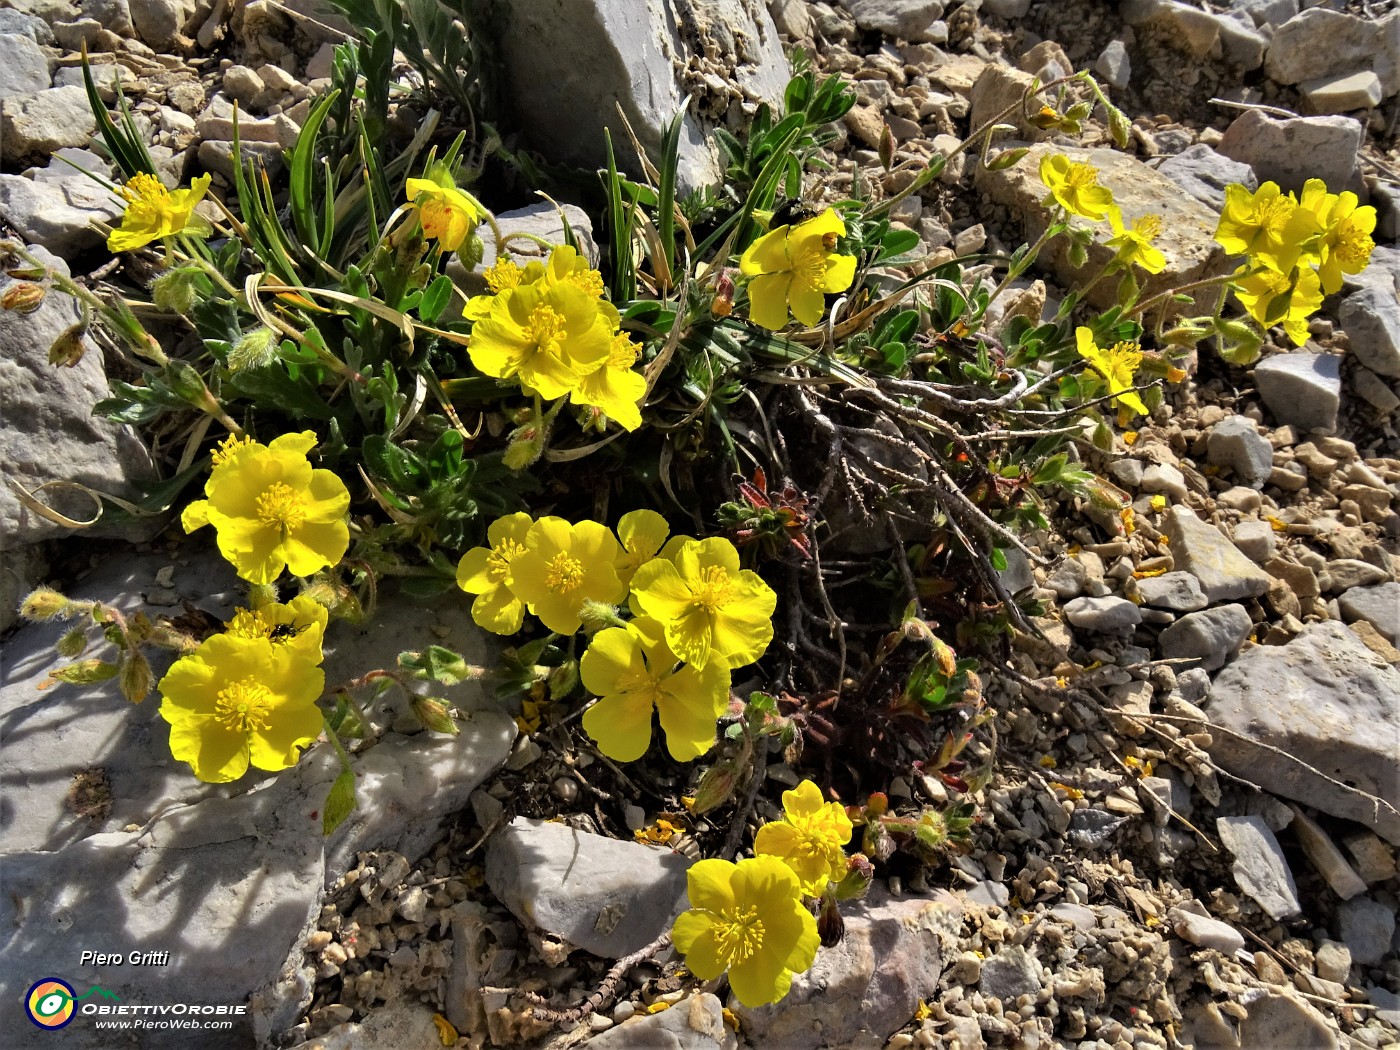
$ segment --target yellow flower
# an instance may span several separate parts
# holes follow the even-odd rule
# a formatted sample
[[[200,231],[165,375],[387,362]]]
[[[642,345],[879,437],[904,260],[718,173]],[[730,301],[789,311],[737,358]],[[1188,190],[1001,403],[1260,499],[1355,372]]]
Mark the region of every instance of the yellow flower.
[[[616,532],[621,544],[622,551],[616,564],[617,573],[624,586],[630,587],[635,572],[643,564],[658,556],[669,535],[669,526],[665,518],[654,510],[640,509],[623,515],[618,524]]]
[[[239,576],[254,584],[270,584],[286,568],[303,578],[340,561],[348,546],[348,529],[345,519],[350,501],[347,487],[332,471],[312,468],[306,456],[317,440],[312,431],[280,436],[267,445],[251,441],[222,448],[205,487],[206,499],[189,504],[180,519],[187,533],[211,523],[216,529],[219,551],[235,568]]]
[[[469,351],[473,363],[482,373],[498,378],[518,377],[523,386],[551,401],[575,390],[583,376],[603,366],[611,354],[612,335],[616,327],[617,313],[611,305],[591,297],[576,284],[535,282],[498,294],[492,303],[488,315],[474,324]]]
[[[1321,225],[1316,215],[1308,209],[1300,209],[1292,195],[1283,195],[1275,182],[1265,182],[1253,195],[1241,184],[1228,184],[1225,188],[1225,202],[1214,238],[1231,255],[1243,255],[1286,274],[1304,253],[1305,243],[1320,231]]]
[[[492,294],[472,297],[464,307],[464,318],[473,321],[478,321],[489,315],[492,302],[501,293],[521,286],[539,283],[548,284],[568,283],[577,286],[592,298],[601,300],[606,289],[600,272],[588,266],[587,262],[573,247],[562,245],[554,247],[547,262],[534,260],[521,267],[509,256],[503,256],[481,273]]]
[[[189,189],[167,190],[157,177],[146,173],[138,173],[123,187],[116,191],[127,203],[120,227],[109,234],[108,247],[111,252],[131,251],[157,239],[172,236],[192,227],[202,234],[208,231],[208,224],[194,215],[194,208],[205,195],[212,177],[207,174],[194,178]]]
[[[685,542],[670,560],[658,557],[639,567],[632,581],[632,592],[643,612],[664,624],[667,643],[687,663],[704,668],[712,658],[732,669],[758,660],[773,637],[772,617],[776,604],[776,594],[755,572],[740,569],[738,551],[723,537]]]
[[[704,670],[681,664],[665,642],[663,626],[651,618],[640,618],[625,628],[608,628],[596,634],[580,662],[580,677],[585,687],[602,698],[585,712],[582,725],[606,756],[625,763],[640,758],[650,745],[653,707],[658,714],[669,754],[678,761],[691,761],[708,751],[714,744],[716,722],[729,703],[730,671],[714,660]]]
[[[1141,363],[1142,357],[1138,343],[1132,342],[1119,342],[1107,349],[1101,349],[1096,345],[1091,330],[1085,326],[1076,329],[1077,351],[1108,384],[1108,390],[1121,410],[1127,410],[1134,414],[1145,414],[1149,411],[1138,394],[1133,390],[1135,372]]]
[[[779,1001],[789,990],[793,973],[808,969],[814,961],[819,942],[815,919],[802,903],[797,878],[786,864],[772,857],[760,856],[733,863],[718,859],[700,860],[687,871],[689,909],[678,916],[673,927],[673,944],[685,957],[687,967],[702,980],[714,980],[727,970],[732,992],[744,1006],[756,1007]]]
[[[411,207],[416,207],[425,236],[438,241],[442,251],[457,251],[484,217],[484,212],[473,198],[459,189],[444,175],[441,180],[432,178],[407,178],[406,183],[406,194]]]
[[[1130,227],[1124,227],[1121,210],[1115,205],[1110,208],[1108,214],[1114,235],[1107,239],[1106,245],[1116,251],[1115,259],[1125,267],[1136,264],[1149,274],[1158,274],[1165,268],[1166,262],[1164,254],[1150,243],[1161,233],[1163,219],[1159,214],[1145,214],[1135,219]]]
[[[840,881],[847,872],[847,859],[843,848],[852,835],[852,823],[840,803],[825,802],[817,784],[805,779],[796,788],[783,793],[784,820],[764,824],[755,836],[754,853],[761,855],[773,855],[783,860],[796,874],[807,896],[820,896],[829,881]]]
[[[250,765],[272,772],[296,764],[300,749],[314,742],[322,728],[322,714],[316,705],[324,686],[323,670],[290,647],[266,639],[215,635],[203,642],[195,652],[176,661],[161,681],[161,715],[171,726],[170,750],[177,760],[189,763],[200,780],[219,784],[240,778]]]
[[[1072,162],[1067,156],[1047,154],[1040,159],[1039,172],[1041,180],[1050,192],[1043,203],[1047,205],[1052,200],[1072,214],[1094,221],[1101,221],[1113,205],[1112,191],[1097,184],[1098,170],[1087,163]]]
[[[646,378],[634,368],[640,349],[628,334],[619,332],[612,336],[609,355],[602,366],[583,376],[571,396],[573,402],[598,408],[627,431],[635,431],[641,424],[640,403],[646,392]]]
[[[236,608],[234,615],[226,625],[224,633],[230,637],[246,639],[266,638],[277,648],[283,648],[297,653],[304,659],[316,664],[322,662],[324,635],[328,620],[328,610],[309,595],[301,594],[288,603],[269,602],[254,609]]]
[[[529,514],[521,512],[497,518],[488,528],[487,536],[490,546],[473,548],[461,557],[457,571],[457,584],[463,591],[478,595],[472,606],[472,618],[479,627],[497,634],[513,634],[521,629],[526,606],[511,591],[511,568],[513,560],[525,551],[525,542],[533,522]]]
[[[1247,313],[1264,328],[1280,324],[1295,345],[1302,346],[1309,338],[1308,319],[1321,305],[1325,297],[1317,271],[1307,266],[1298,266],[1288,276],[1271,269],[1261,268],[1235,281],[1232,288]],[[1245,268],[1236,271],[1237,276],[1247,272]]]
[[[527,532],[524,551],[514,555],[510,563],[511,589],[551,631],[565,635],[576,633],[581,625],[580,610],[587,599],[616,605],[626,596],[626,589],[619,581],[615,567],[620,549],[611,531],[599,523],[586,520],[573,525],[558,516],[540,518]]]
[[[810,327],[818,324],[825,309],[824,294],[843,291],[852,284],[856,267],[855,256],[835,254],[837,238],[846,232],[845,224],[835,210],[829,208],[820,215],[795,226],[781,226],[760,237],[741,256],[740,271],[754,279],[749,283],[750,319],[761,327],[775,331],[787,325],[789,310],[800,323]]]
[[[1372,237],[1376,224],[1376,209],[1371,206],[1359,206],[1359,198],[1349,190],[1338,194],[1329,194],[1322,180],[1310,179],[1305,183],[1300,206],[1316,216],[1323,230],[1317,245],[1317,253],[1320,259],[1319,274],[1323,291],[1329,295],[1341,290],[1344,275],[1359,273],[1367,267],[1375,244]]]

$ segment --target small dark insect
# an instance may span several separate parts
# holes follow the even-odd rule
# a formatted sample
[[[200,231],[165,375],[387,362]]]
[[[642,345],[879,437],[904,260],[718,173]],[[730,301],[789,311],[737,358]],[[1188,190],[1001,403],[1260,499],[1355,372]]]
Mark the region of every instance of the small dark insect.
[[[794,225],[816,217],[821,214],[821,210],[811,203],[798,198],[784,198],[775,209],[769,224],[771,229],[777,228],[784,225]]]
[[[276,624],[269,633],[269,640],[273,642],[284,641],[297,636],[307,629],[309,625]]]

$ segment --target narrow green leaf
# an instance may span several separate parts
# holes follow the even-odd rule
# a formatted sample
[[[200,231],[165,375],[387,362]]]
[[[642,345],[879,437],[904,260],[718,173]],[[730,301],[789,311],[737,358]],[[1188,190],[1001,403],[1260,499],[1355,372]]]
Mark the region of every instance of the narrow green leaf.
[[[331,836],[357,806],[355,776],[351,770],[345,768],[336,779],[328,792],[322,812],[323,836]]]

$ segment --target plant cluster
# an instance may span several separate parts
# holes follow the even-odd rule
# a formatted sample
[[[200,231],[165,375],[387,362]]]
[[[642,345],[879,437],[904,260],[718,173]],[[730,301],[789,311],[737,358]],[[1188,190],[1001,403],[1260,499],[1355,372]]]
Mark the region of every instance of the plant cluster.
[[[522,732],[568,736],[575,721],[601,754],[622,763],[653,757],[653,711],[673,761],[713,757],[695,780],[693,813],[730,812],[730,834],[690,870],[690,910],[675,923],[674,940],[701,979],[725,974],[742,1003],[774,1002],[840,928],[837,901],[855,897],[898,851],[924,865],[966,846],[997,743],[981,687],[1000,641],[1039,609],[1006,590],[1008,554],[1035,559],[1018,534],[1045,525],[1051,494],[1088,499],[1132,524],[1126,498],[1083,466],[1083,455],[1162,401],[1160,379],[1183,379],[1173,358],[1210,335],[1234,361],[1257,355],[1265,326],[1281,322],[1292,339],[1325,292],[1367,264],[1375,212],[1312,181],[1300,198],[1231,186],[1216,237],[1243,267],[1144,298],[1138,276],[1165,272],[1161,216],[1125,217],[1091,165],[1050,154],[1039,167],[1051,221],[1038,241],[1015,251],[995,286],[966,273],[974,259],[909,257],[918,235],[890,224],[891,206],[937,179],[948,157],[894,165],[892,140],[879,152],[889,170],[920,165],[896,197],[804,201],[831,130],[855,95],[799,64],[780,115],[762,106],[745,138],[716,133],[729,165],[721,187],[678,195],[679,120],[636,181],[610,165],[599,173],[603,252],[595,268],[587,239],[564,223],[562,244],[503,228],[480,181],[485,148],[510,156],[473,115],[479,99],[469,85],[449,97],[462,131],[448,142],[431,110],[399,149],[385,130],[471,61],[469,46],[434,47],[443,25],[412,30],[419,2],[341,0],[371,30],[337,50],[332,90],[313,105],[278,186],[250,159],[238,164],[228,202],[201,175],[185,190],[164,187],[125,108],[112,118],[87,82],[104,144],[124,176],[125,212],[108,245],[160,272],[144,287],[93,291],[26,259],[3,306],[29,310],[52,288],[80,299],[84,320],[53,349],[55,364],[74,364],[90,330],[130,369],[98,411],[142,428],[173,469],[125,514],[156,514],[179,507],[186,532],[212,525],[218,549],[248,586],[248,602],[226,624],[153,623],[44,590],[26,600],[29,617],[88,616],[120,654],[115,662],[85,659],[53,672],[61,682],[117,678],[133,703],[152,690],[147,644],[180,654],[159,684],[173,754],[209,782],[288,768],[324,735],[344,765],[323,811],[329,834],[355,804],[351,751],[374,745],[369,706],[397,687],[428,730],[456,732],[452,686],[483,680],[520,708]],[[428,599],[455,587],[473,596],[470,616],[484,631],[521,637],[489,672],[436,644],[326,688],[321,647],[332,620],[371,621],[383,587]],[[1057,237],[1081,263],[1096,231],[1106,220],[1110,261],[1066,296],[1054,317],[1008,307],[993,333],[988,309]],[[785,819],[759,828],[752,858],[731,862],[775,751],[815,776],[784,795]],[[1086,74],[1074,74],[1034,119],[1071,132],[1099,105],[1117,139],[1127,124]],[[904,774],[938,776],[955,797],[946,806],[892,808],[885,789]],[[1019,164],[1025,150],[990,153],[1003,124],[976,127],[962,147],[992,167]],[[420,78],[399,109],[386,96],[395,47]],[[1168,323],[1167,314],[1204,288],[1220,289],[1213,315]],[[1085,292],[1112,277],[1118,292],[1109,309],[1089,310]],[[87,650],[84,630],[59,641],[69,659]],[[1223,316],[1231,290],[1254,323]],[[515,155],[522,179],[540,169]]]

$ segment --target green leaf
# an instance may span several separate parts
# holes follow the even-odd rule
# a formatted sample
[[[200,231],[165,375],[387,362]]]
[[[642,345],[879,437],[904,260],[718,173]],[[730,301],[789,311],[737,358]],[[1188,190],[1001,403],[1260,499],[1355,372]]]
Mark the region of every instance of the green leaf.
[[[1007,570],[1007,560],[1003,550],[993,546],[988,553],[988,558],[992,568],[999,572]]]
[[[880,252],[876,261],[881,262],[903,254],[915,248],[920,243],[920,237],[918,233],[912,230],[898,229],[892,228],[882,237]]]
[[[315,385],[304,374],[293,380],[284,365],[277,363],[260,367],[243,369],[229,375],[225,382],[226,389],[250,399],[260,406],[272,406],[292,416],[319,420],[331,419],[332,411],[319,394]]]
[[[356,779],[352,770],[346,768],[334,781],[326,798],[322,811],[323,836],[331,836],[356,807]]]
[[[412,671],[415,678],[451,685],[481,677],[479,669],[469,665],[461,655],[442,646],[431,645],[421,652],[406,651],[399,654],[398,663],[401,668]]]
[[[310,111],[288,156],[289,178],[289,202],[294,223],[300,237],[313,253],[321,250],[321,231],[317,224],[312,179],[320,130],[331,107],[339,95],[334,89],[317,102]]]
[[[418,312],[423,321],[433,325],[451,300],[453,289],[452,280],[445,275],[438,275],[423,292],[418,305]]]
[[[675,195],[678,165],[679,141],[682,123],[682,113],[677,113],[668,126],[665,133],[659,167],[659,182],[657,212],[657,229],[668,271],[674,273],[675,259]]]

